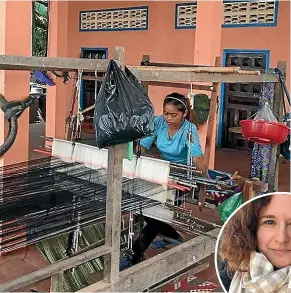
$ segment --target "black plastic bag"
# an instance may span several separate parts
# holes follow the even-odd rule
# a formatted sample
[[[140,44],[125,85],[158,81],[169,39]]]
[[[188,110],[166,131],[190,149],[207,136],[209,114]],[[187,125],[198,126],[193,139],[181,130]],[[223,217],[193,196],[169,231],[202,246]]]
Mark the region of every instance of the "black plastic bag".
[[[98,148],[102,148],[118,144],[130,142],[153,134],[153,130],[154,108],[146,93],[137,79],[126,67],[124,72],[114,60],[110,60],[105,77],[95,102],[94,122],[96,135],[96,140]]]

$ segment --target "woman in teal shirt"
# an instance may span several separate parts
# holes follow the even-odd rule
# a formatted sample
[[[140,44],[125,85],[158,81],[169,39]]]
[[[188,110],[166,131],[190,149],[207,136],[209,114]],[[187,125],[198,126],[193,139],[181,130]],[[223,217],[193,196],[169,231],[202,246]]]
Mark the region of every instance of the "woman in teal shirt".
[[[154,142],[163,159],[174,163],[187,164],[188,150],[190,150],[191,160],[198,170],[203,170],[204,159],[200,144],[197,128],[191,121],[191,112],[189,100],[185,96],[178,93],[173,93],[166,96],[163,103],[163,115],[156,117],[154,123],[154,132],[152,136],[141,139],[140,143],[142,155],[151,148]],[[146,217],[143,217],[147,224],[146,225],[133,245],[133,255],[130,265],[127,260],[121,263],[121,269],[139,262],[140,262],[145,251],[154,240],[159,233],[166,237],[183,242],[183,240],[179,233],[169,225],[160,221]],[[189,131],[191,133],[192,139],[192,143],[189,145],[188,136]]]
[[[188,137],[188,132],[192,133],[192,142],[190,145],[190,152],[192,160],[197,169],[202,170],[203,166],[203,153],[201,149],[197,128],[190,120],[191,115],[189,101],[184,96],[177,93],[172,93],[165,98],[163,105],[163,115],[156,117],[154,123],[154,135],[144,138],[140,142],[142,149],[142,153],[144,153],[155,143],[161,155],[162,159],[175,163],[187,164],[187,158],[189,146]]]

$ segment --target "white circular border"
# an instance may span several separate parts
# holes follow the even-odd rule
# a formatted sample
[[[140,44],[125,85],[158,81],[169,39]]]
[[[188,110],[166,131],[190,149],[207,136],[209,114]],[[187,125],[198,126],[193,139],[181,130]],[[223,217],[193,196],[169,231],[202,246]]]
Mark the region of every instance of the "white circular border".
[[[221,229],[217,238],[216,244],[215,247],[214,259],[215,267],[216,274],[221,286],[225,293],[228,293],[224,287],[219,274],[217,265],[218,247],[219,241],[223,232],[224,229],[228,222],[236,212],[249,203],[259,198],[265,197],[273,195],[290,195],[291,197],[291,192],[273,192],[265,194],[258,196],[257,196],[249,200],[244,203],[237,209],[235,211],[226,221],[221,228]]]

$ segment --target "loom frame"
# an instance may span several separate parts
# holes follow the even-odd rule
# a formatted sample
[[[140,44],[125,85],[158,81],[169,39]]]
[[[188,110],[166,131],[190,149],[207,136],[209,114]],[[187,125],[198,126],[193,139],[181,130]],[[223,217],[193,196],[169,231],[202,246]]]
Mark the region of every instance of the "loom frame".
[[[117,145],[109,148],[108,156],[109,162],[107,186],[109,186],[107,194],[106,225],[105,244],[101,246],[55,263],[37,271],[0,285],[0,292],[12,291],[45,279],[51,277],[51,291],[62,291],[63,272],[78,265],[99,257],[105,256],[104,280],[94,283],[78,292],[131,291],[142,291],[186,268],[190,268],[193,264],[198,263],[214,252],[216,242],[213,236],[217,237],[220,229],[215,229],[207,233],[212,237],[204,236],[199,236],[185,242],[119,273],[120,244],[121,220],[120,214],[121,192],[122,158],[125,154],[124,145]],[[180,87],[185,87],[192,82],[210,82],[218,84],[223,82],[227,83],[250,82],[276,82],[276,93],[274,110],[278,115],[282,111],[281,90],[278,77],[272,73],[253,74],[252,72],[236,71],[231,72],[220,67],[218,58],[216,62],[217,68],[223,69],[216,72],[211,69],[207,72],[207,67],[188,68],[184,67],[173,67],[127,66],[141,82],[153,85]],[[0,55],[0,70],[39,70],[68,72],[87,71],[106,71],[109,60],[89,60],[77,58],[71,58],[31,57]],[[272,158],[270,164],[272,177],[269,181],[269,190],[276,189],[278,174],[278,146],[273,146],[272,151]],[[124,69],[124,48],[115,47],[113,57]],[[250,199],[252,190],[250,180],[245,180],[247,195],[244,200]],[[217,97],[212,97],[212,109],[208,115],[216,115]],[[279,62],[277,67],[286,72],[286,62]],[[211,148],[211,141],[206,144],[206,148]],[[206,90],[205,85],[199,88]],[[210,116],[209,120],[215,118]],[[204,70],[199,72],[199,68]]]

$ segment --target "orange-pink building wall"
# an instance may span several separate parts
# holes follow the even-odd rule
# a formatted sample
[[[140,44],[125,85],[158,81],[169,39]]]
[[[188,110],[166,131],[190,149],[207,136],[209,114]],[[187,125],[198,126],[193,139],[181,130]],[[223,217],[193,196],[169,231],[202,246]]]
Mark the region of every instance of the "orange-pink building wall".
[[[180,2],[151,1],[147,2],[141,1],[130,2],[122,1],[109,1],[105,2],[101,1],[71,1],[69,4],[70,23],[68,37],[68,55],[71,57],[77,57],[80,53],[81,47],[108,47],[109,59],[114,46],[121,46],[125,47],[125,60],[127,64],[136,65],[140,63],[143,54],[150,54],[152,62],[191,63],[195,62],[194,61],[195,29],[175,29],[175,5]],[[275,68],[277,61],[281,60],[286,61],[290,64],[290,5],[289,1],[280,1],[279,6],[277,26],[269,27],[222,28],[221,57],[224,49],[259,50],[270,50],[270,66]],[[123,31],[79,32],[79,12],[82,10],[89,10],[140,6],[145,5],[149,7],[149,29],[145,31]],[[151,87],[149,93],[158,115],[162,109],[161,105],[163,98],[172,89],[164,88]],[[287,78],[289,88],[289,75]]]

